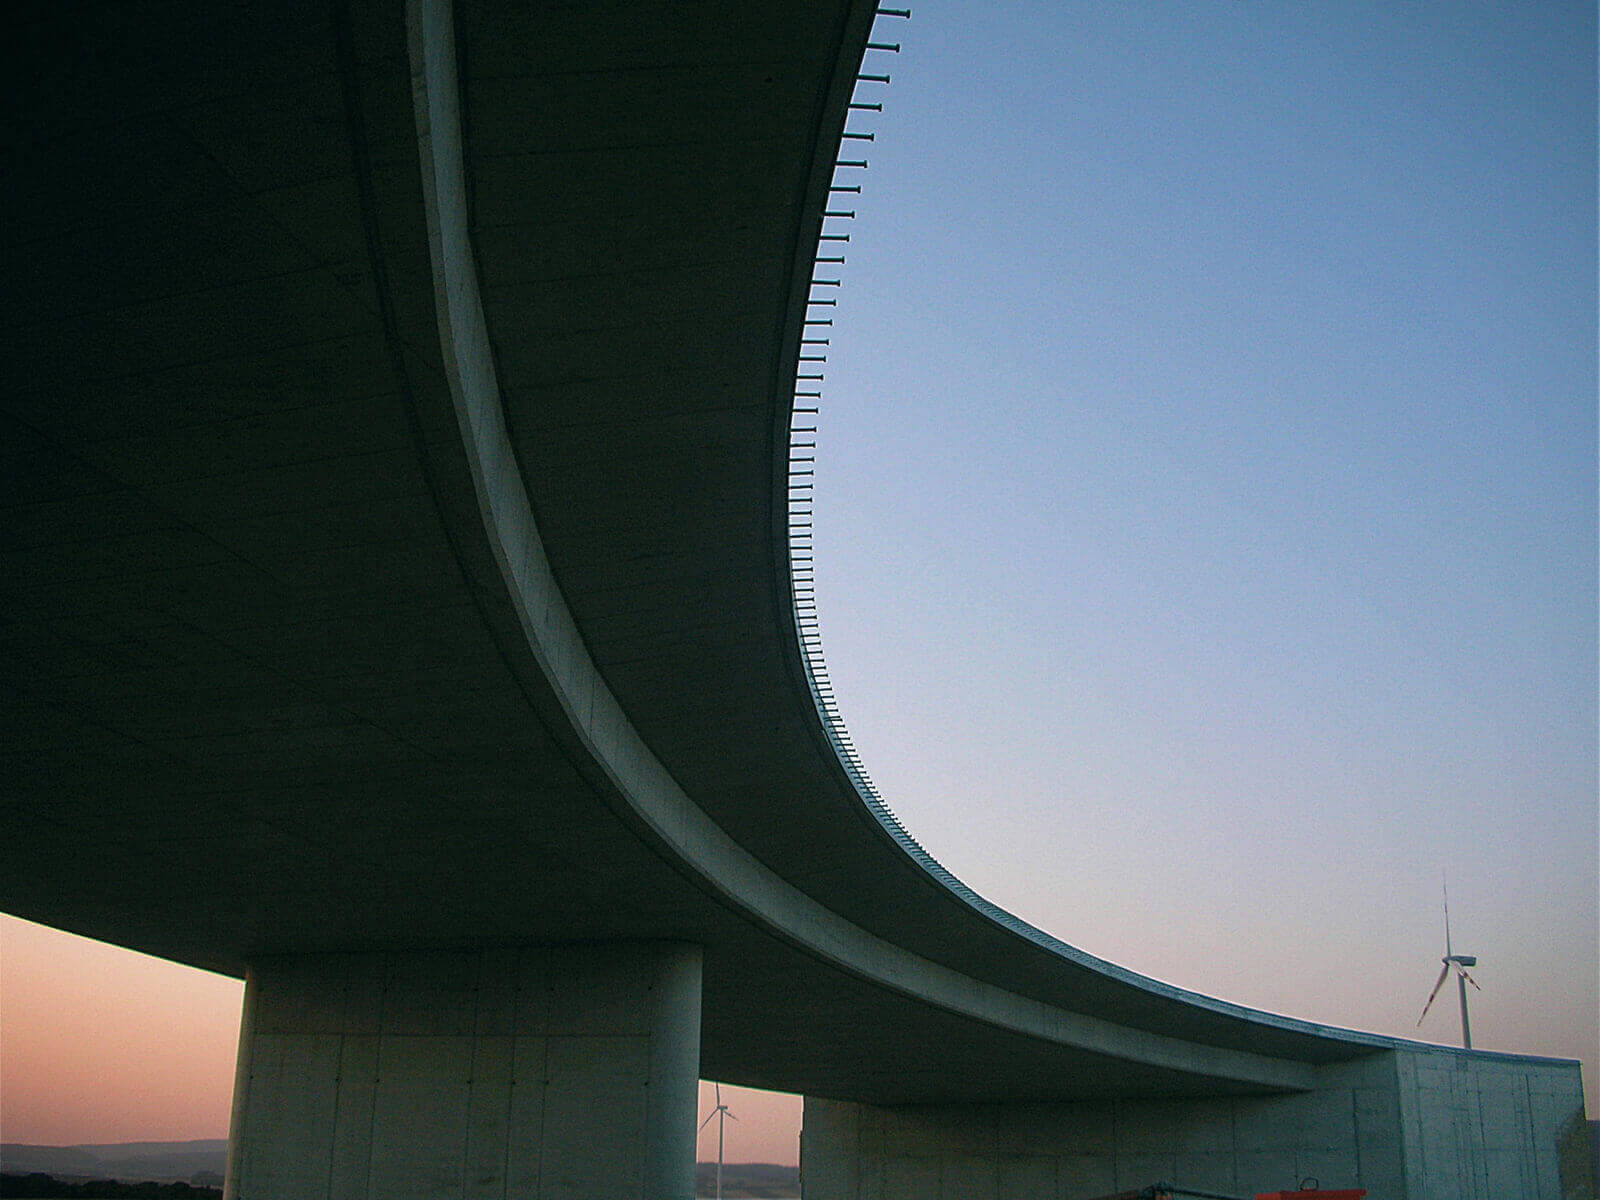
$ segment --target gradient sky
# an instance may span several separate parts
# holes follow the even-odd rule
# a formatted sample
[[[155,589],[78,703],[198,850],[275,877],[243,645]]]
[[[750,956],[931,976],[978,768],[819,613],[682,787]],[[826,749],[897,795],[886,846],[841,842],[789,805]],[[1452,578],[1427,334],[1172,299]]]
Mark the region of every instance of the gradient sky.
[[[843,275],[819,437],[816,575],[827,659],[847,725],[885,799],[932,854],[978,891],[1068,942],[1155,977],[1251,1006],[1350,1027],[1448,1042],[1458,1037],[1453,1003],[1415,1023],[1443,952],[1440,879],[1449,870],[1455,950],[1480,956],[1471,1003],[1476,1045],[1583,1059],[1591,1113],[1600,1112],[1597,977],[1595,8],[1589,4],[1164,3],[917,4],[915,20],[881,27],[900,42]],[[241,985],[7,920],[0,921],[0,1120],[5,1140],[58,1143],[224,1136]],[[798,1102],[731,1091],[730,1160],[794,1161]]]

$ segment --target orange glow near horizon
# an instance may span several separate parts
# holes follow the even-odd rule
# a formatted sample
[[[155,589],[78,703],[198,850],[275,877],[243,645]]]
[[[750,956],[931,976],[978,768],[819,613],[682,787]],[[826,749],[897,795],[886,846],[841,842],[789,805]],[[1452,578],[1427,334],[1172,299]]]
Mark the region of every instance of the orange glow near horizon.
[[[64,1145],[227,1138],[244,982],[188,967],[0,914],[0,1141],[29,1144]],[[726,1161],[797,1164],[801,1097],[723,1086],[723,1096],[734,1118],[727,1126]],[[716,1159],[715,1121],[699,1132],[699,1159]],[[699,1122],[714,1109],[712,1083],[701,1084]]]
[[[728,1163],[770,1163],[793,1166],[798,1164],[803,1097],[796,1095],[738,1087],[722,1084],[722,1101],[728,1106],[730,1119],[726,1124],[724,1160]],[[714,1084],[703,1080],[700,1086],[698,1121],[701,1125],[697,1146],[697,1159],[701,1162],[716,1162],[718,1121],[710,1119],[716,1105]]]
[[[4,1141],[51,1145],[226,1138],[243,990],[243,982],[185,967],[8,916],[0,916],[0,1128]]]

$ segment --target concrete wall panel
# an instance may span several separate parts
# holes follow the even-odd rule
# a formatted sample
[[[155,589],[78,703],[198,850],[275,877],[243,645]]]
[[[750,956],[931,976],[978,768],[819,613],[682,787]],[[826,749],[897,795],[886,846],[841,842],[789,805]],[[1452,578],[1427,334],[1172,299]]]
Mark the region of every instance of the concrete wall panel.
[[[388,966],[389,976],[385,983],[382,1013],[382,1033],[386,1036],[425,1035],[473,1035],[477,993],[474,987],[478,955],[446,952],[424,952],[391,956]]]
[[[1514,1194],[1547,1197],[1564,1196],[1558,1158],[1559,1131],[1583,1112],[1581,1077],[1575,1064],[1532,1059],[1466,1054],[1442,1047],[1416,1047],[1399,1054],[1397,1073],[1406,1180],[1413,1200],[1498,1197],[1512,1180],[1522,1190]]]
[[[939,1157],[939,1200],[998,1200],[998,1163],[993,1155],[969,1155],[957,1153],[947,1153]]]
[[[473,1043],[472,1037],[385,1035],[380,1044],[379,1077],[370,1136],[370,1192],[394,1200],[412,1200],[461,1194],[466,1153]],[[407,1005],[408,1012],[416,1010],[414,996]]]
[[[341,1037],[338,1100],[333,1143],[329,1153],[329,1200],[366,1200],[371,1180],[370,1147],[379,1078],[379,1035],[355,1033]]]
[[[1202,1190],[1228,1192],[1236,1189],[1237,1177],[1235,1154],[1230,1148],[1219,1151],[1185,1151],[1175,1155],[1171,1178],[1182,1181],[1188,1186]]]
[[[308,1033],[331,1033],[343,1030],[345,1023],[345,983],[343,965],[322,960],[303,959],[287,961],[281,969],[260,978],[260,1019],[259,1032],[268,1034],[284,1032]]]
[[[1065,1155],[1057,1158],[1057,1183],[1059,1200],[1078,1200],[1082,1198],[1107,1195],[1116,1189],[1115,1160],[1107,1155]]]
[[[536,1034],[541,1036],[551,1028],[550,1015],[552,984],[552,974],[546,952],[539,950],[524,950],[510,958],[514,974],[513,1021],[513,1032],[518,1035]],[[504,1002],[504,996],[497,992],[495,1013],[499,1013]]]
[[[507,1197],[540,1195],[543,1161],[544,1100],[546,1092],[547,1038],[517,1035],[512,1041],[511,1080],[508,1096],[507,1147],[504,1171],[505,1193]]]
[[[1315,1088],[1299,1094],[1214,1099],[928,1107],[893,1109],[807,1101],[808,1133],[802,1150],[808,1200],[924,1200],[937,1173],[941,1196],[1027,1196],[1054,1194],[1060,1200],[1078,1200],[1163,1183],[1235,1195],[1294,1188],[1309,1176],[1325,1188],[1363,1187],[1386,1200],[1564,1200],[1592,1194],[1592,1184],[1561,1181],[1557,1142],[1583,1115],[1578,1064],[1401,1045],[1359,1061],[1323,1067]]]
[[[257,1034],[252,1048],[240,1170],[252,1191],[241,1195],[297,1196],[305,1200],[326,1200],[329,1194],[329,1170],[337,1104],[340,1048],[337,1034]]]
[[[515,1035],[517,1029],[518,973],[519,967],[518,956],[513,954],[477,955],[475,987],[474,1032],[480,1037]]]
[[[597,949],[564,949],[552,952],[543,964],[550,1003],[547,1028],[552,1034],[577,1035],[604,1034],[634,1034],[642,1036],[650,1034],[650,990],[653,962],[638,962],[638,957],[619,949],[602,947]]]
[[[501,1200],[504,1195],[512,1110],[514,1039],[506,1035],[486,1035],[479,1033],[474,1040],[469,1086],[467,1143],[463,1166],[462,1200]]]
[[[1486,1151],[1522,1151],[1527,1148],[1531,1113],[1526,1089],[1501,1082],[1500,1086],[1478,1093],[1476,1100],[1480,1122],[1482,1145]]]
[[[950,1108],[934,1107],[919,1107],[900,1110],[895,1126],[897,1143],[904,1153],[937,1156],[950,1151],[981,1155],[993,1154],[995,1150],[992,1114],[989,1106],[959,1106]]]
[[[1135,1190],[1163,1181],[1172,1182],[1176,1175],[1176,1159],[1173,1154],[1141,1153],[1118,1154],[1113,1161],[1114,1176],[1118,1190]]]
[[[511,1197],[586,1200],[606,1196],[687,1200],[692,1193],[700,1011],[698,950],[673,944],[630,943],[584,948],[402,953],[265,961],[253,971],[240,1053],[247,1075],[239,1082],[229,1200],[506,1200]]]
[[[1325,1182],[1325,1186],[1362,1186],[1364,1182],[1360,1162],[1353,1146],[1336,1149],[1327,1149],[1308,1147],[1298,1150],[1295,1155],[1294,1182],[1309,1177]]]
[[[858,1195],[861,1200],[883,1200],[886,1190],[885,1170],[881,1160],[874,1160],[871,1165],[864,1166],[858,1178]],[[831,1193],[817,1191],[805,1183],[805,1169],[802,1164],[802,1191],[807,1198],[812,1195],[827,1196]]]
[[[1211,1150],[1231,1138],[1234,1120],[1233,1107],[1229,1101],[1146,1102],[1134,1110],[1118,1111],[1115,1129],[1117,1154],[1122,1155],[1168,1155]]]
[[[1357,1177],[1367,1181],[1372,1194],[1402,1195],[1405,1187],[1404,1157],[1399,1099],[1391,1068],[1390,1087],[1358,1086],[1351,1091],[1356,1139]]]
[[[1274,1149],[1262,1150],[1240,1149],[1234,1154],[1235,1186],[1243,1190],[1247,1181],[1272,1181],[1272,1187],[1293,1187],[1303,1177],[1299,1172],[1300,1161],[1293,1149]],[[1334,1187],[1335,1180],[1331,1178],[1325,1183]]]
[[[860,1148],[859,1127],[861,1110],[859,1106],[824,1100],[806,1100],[801,1138],[801,1157],[807,1164],[804,1186],[805,1193],[839,1197],[843,1200],[858,1200],[860,1193]],[[818,1156],[809,1155],[805,1147],[814,1138],[820,1145],[834,1148],[834,1153]]]
[[[935,1155],[897,1155],[884,1162],[882,1169],[882,1190],[878,1194],[882,1200],[897,1200],[901,1197],[916,1197],[920,1200],[932,1200],[941,1196],[939,1161]]]
[[[558,1200],[591,1200],[593,1195],[638,1196],[643,1181],[642,1163],[638,1154],[618,1154],[617,1147],[641,1145],[645,1131],[648,1046],[641,1037],[557,1036],[549,1039],[543,1144],[548,1158],[542,1195]]]
[[[1057,1200],[1057,1172],[1055,1159],[1040,1155],[1003,1158],[999,1159],[997,1171],[997,1194],[1005,1200]]]
[[[373,953],[331,957],[343,959],[344,978],[343,982],[344,1012],[342,1030],[346,1035],[379,1035],[382,1031],[383,1014],[387,1001],[387,955]],[[312,958],[322,958],[327,956],[306,956]]]
[[[1484,1158],[1486,1194],[1490,1196],[1514,1196],[1537,1195],[1537,1172],[1529,1157],[1514,1151],[1486,1151]]]
[[[1100,1105],[1074,1105],[1019,1104],[1004,1107],[1002,1118],[991,1117],[995,1149],[1002,1154],[1058,1154],[1062,1153],[1111,1154],[1115,1142],[1114,1116]]]

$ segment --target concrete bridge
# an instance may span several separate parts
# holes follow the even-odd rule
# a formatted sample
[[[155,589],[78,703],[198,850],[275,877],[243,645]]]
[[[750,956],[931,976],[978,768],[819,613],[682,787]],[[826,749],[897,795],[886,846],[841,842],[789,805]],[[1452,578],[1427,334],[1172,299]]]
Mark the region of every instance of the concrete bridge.
[[[790,431],[817,244],[874,8],[847,0],[553,6],[440,0],[224,5],[176,2],[153,8],[97,3],[42,7],[12,23],[3,417],[4,603],[0,909],[248,981],[228,1190],[242,1200],[356,1196],[689,1196],[697,1076],[805,1094],[808,1196],[1081,1197],[1168,1178],[1225,1192],[1287,1187],[1306,1175],[1386,1197],[1571,1196],[1582,1171],[1561,1150],[1583,1108],[1576,1063],[1424,1047],[1268,1016],[1157,984],[1062,945],[965,891],[859,791],[808,675],[790,560]]]

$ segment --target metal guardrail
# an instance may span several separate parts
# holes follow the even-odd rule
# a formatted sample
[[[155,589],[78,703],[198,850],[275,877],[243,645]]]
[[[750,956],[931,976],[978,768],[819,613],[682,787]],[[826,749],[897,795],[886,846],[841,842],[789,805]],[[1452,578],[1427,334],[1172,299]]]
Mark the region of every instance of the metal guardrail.
[[[841,717],[824,658],[816,601],[813,526],[817,420],[833,318],[824,311],[838,306],[832,290],[842,286],[843,248],[851,240],[844,224],[855,219],[856,210],[836,207],[835,198],[861,194],[861,174],[869,165],[854,147],[874,141],[875,132],[851,125],[859,114],[883,112],[882,90],[892,77],[867,66],[901,50],[899,43],[879,40],[876,27],[881,19],[909,19],[910,9],[879,8],[856,75],[846,123],[835,157],[832,178],[814,255],[791,411],[788,483],[788,535],[792,602],[810,691],[831,744],[861,797],[897,840],[950,884],[960,886],[949,873],[938,867],[889,809],[871,781]]]
[[[869,167],[859,145],[875,141],[876,132],[850,124],[862,114],[882,114],[883,92],[893,77],[875,66],[883,56],[900,53],[900,43],[880,40],[877,26],[882,19],[909,19],[911,10],[878,7],[856,78],[814,253],[791,409],[788,479],[788,533],[792,603],[811,694],[829,740],[861,798],[901,847],[950,891],[999,924],[1073,960],[1101,962],[1070,947],[980,896],[934,859],[895,816],[871,780],[841,716],[824,657],[817,606],[813,523],[818,417],[837,296],[834,290],[843,286],[844,250],[851,238],[845,224],[855,219],[856,210],[833,207],[835,196],[861,194],[863,174]],[[1108,963],[1102,963],[1115,974],[1128,974]]]
[[[863,114],[882,114],[883,94],[893,77],[876,66],[885,56],[900,53],[901,43],[879,40],[878,25],[884,19],[910,19],[911,10],[878,7],[857,74],[814,253],[791,409],[788,478],[788,532],[792,604],[810,691],[831,744],[861,798],[897,843],[945,887],[996,923],[1074,961],[1095,963],[1114,975],[1141,978],[1058,941],[970,889],[927,852],[893,813],[871,780],[841,716],[824,657],[817,606],[813,523],[818,417],[838,290],[843,285],[844,249],[851,239],[846,224],[856,218],[856,210],[833,207],[834,197],[860,194],[868,163],[859,146],[875,141],[875,131],[851,124]]]

